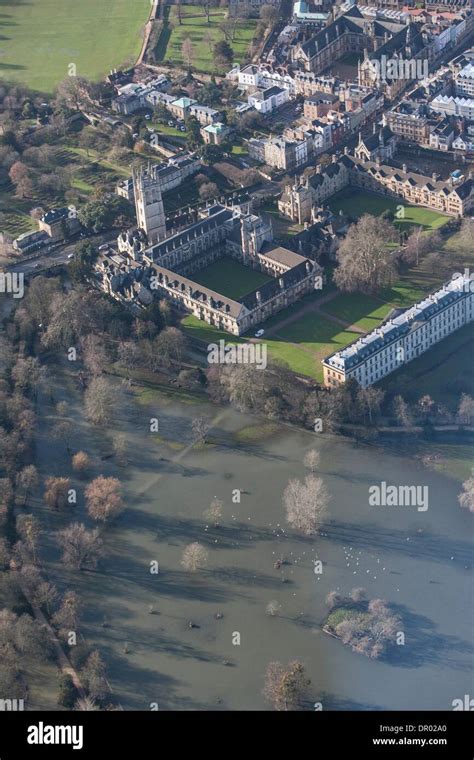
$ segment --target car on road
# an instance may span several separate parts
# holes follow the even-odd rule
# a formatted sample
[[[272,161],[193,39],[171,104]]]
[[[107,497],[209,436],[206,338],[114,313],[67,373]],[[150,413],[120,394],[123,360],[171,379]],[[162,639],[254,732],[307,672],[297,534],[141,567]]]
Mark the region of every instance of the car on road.
[[[99,246],[98,250],[101,251],[107,250],[109,246],[107,245],[109,244],[103,244]]]
[[[34,265],[34,269],[38,269],[42,266],[38,263],[35,263]]]
[[[67,259],[70,260],[74,259],[74,253],[70,253],[72,254],[68,254]]]
[[[257,338],[261,337],[264,333],[265,332],[264,329],[260,329],[255,333],[255,337]]]

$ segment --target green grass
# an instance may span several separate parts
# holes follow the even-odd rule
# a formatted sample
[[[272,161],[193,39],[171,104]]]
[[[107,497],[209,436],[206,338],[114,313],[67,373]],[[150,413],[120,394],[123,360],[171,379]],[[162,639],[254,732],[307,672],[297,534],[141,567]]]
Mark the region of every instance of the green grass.
[[[329,200],[328,205],[333,212],[337,213],[341,210],[352,218],[358,218],[365,213],[369,213],[375,216],[379,216],[387,210],[395,214],[403,208],[403,217],[394,219],[393,223],[399,230],[408,229],[414,226],[422,226],[426,232],[431,232],[449,221],[450,217],[433,210],[418,206],[406,204],[403,199],[399,200],[352,188],[351,190],[345,190],[335,195]]]
[[[333,352],[341,349],[359,337],[357,332],[344,330],[338,325],[316,313],[309,313],[278,331],[277,335],[266,338],[270,355],[286,361],[294,371],[307,375],[321,382],[323,378],[323,372],[321,360]]]
[[[256,289],[260,286],[271,280],[269,276],[245,266],[229,257],[225,257],[216,261],[209,266],[199,271],[193,278],[195,282],[216,291],[229,298],[237,300]]]
[[[387,316],[391,310],[390,304],[382,303],[378,300],[369,296],[358,293],[353,293],[349,294],[341,294],[326,304],[322,307],[324,311],[346,322],[348,326],[355,326],[367,332],[371,331],[381,323]]]
[[[211,8],[210,22],[208,24],[202,6],[196,5],[181,5],[182,23],[179,23],[176,5],[165,10],[163,30],[156,49],[156,57],[158,61],[168,60],[175,64],[181,65],[185,63],[182,52],[182,46],[185,39],[189,38],[193,45],[192,66],[199,71],[211,73],[216,73],[216,63],[214,58],[213,47],[216,42],[224,39],[224,35],[218,26],[226,19],[227,9]],[[245,58],[250,43],[255,32],[256,20],[250,19],[242,19],[237,28],[234,41],[229,42],[234,51],[236,62],[240,62]],[[209,41],[205,38],[209,35]]]
[[[181,326],[186,334],[190,337],[208,343],[218,342],[219,340],[223,339],[230,343],[241,343],[246,342],[244,338],[240,338],[206,323],[200,320],[195,316],[190,314],[183,318],[181,322]]]
[[[59,82],[70,74],[70,65],[75,64],[77,75],[97,80],[114,68],[137,59],[141,46],[141,30],[147,20],[150,8],[150,0],[54,0],[1,0],[0,28],[1,40],[0,77],[6,80],[18,82],[40,92],[51,93]]]
[[[329,613],[329,614],[325,623],[334,629],[342,622],[346,620],[353,619],[360,621],[362,623],[367,623],[370,621],[371,617],[370,613],[366,612],[350,607],[339,607]]]

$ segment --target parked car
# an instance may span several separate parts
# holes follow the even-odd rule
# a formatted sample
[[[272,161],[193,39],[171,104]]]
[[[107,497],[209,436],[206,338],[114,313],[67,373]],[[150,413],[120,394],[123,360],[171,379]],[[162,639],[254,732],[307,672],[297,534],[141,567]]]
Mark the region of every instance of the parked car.
[[[99,246],[98,250],[101,251],[107,250],[109,246],[107,245],[109,244],[103,244]]]
[[[173,121],[169,120],[168,122],[168,126],[173,127],[175,126]]]
[[[257,338],[261,337],[264,333],[265,332],[264,329],[260,329],[255,333],[255,337]]]
[[[72,254],[68,254],[67,258],[69,259],[67,260],[70,260],[74,259],[74,253],[70,253]]]
[[[151,120],[151,116],[150,114],[146,114],[145,117],[146,120]]]
[[[186,127],[184,126],[180,126],[180,131],[184,132],[186,131]]]

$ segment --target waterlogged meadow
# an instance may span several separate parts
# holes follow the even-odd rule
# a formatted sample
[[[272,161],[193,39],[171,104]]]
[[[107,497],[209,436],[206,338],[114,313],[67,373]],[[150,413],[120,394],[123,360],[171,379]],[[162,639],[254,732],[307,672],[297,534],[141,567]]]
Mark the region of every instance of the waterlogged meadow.
[[[42,551],[48,576],[61,589],[75,589],[85,604],[80,634],[103,654],[112,695],[125,710],[156,709],[269,709],[261,693],[268,662],[300,660],[311,682],[305,705],[307,709],[448,709],[471,688],[473,653],[472,647],[470,514],[456,502],[461,483],[448,472],[427,468],[419,458],[331,436],[303,432],[215,406],[183,392],[174,394],[119,386],[112,430],[93,429],[84,419],[81,397],[71,373],[55,369],[38,399],[40,421],[36,457],[41,474],[72,475],[66,443],[52,436],[58,401],[67,400],[74,425],[74,449],[87,451],[92,463],[86,478],[72,476],[77,495],[73,518],[92,526],[84,506],[84,489],[91,478],[103,474],[121,479],[126,509],[116,521],[99,528],[106,548],[96,570],[75,571],[65,568],[50,533],[70,523],[70,514],[35,504],[44,527]],[[325,600],[330,591],[346,597],[355,588],[365,588],[368,599],[385,599],[399,623],[398,642],[380,658],[371,660],[322,630],[330,612]],[[303,480],[309,471],[302,462],[311,450],[317,450],[314,474],[323,478],[329,496],[328,519],[317,536],[307,536],[289,527],[281,499],[290,478]],[[391,485],[427,488],[428,508],[369,502],[369,489],[383,481]],[[114,438],[125,432],[128,453],[119,465],[112,455]],[[33,687],[35,703],[41,706],[45,683],[39,680]]]

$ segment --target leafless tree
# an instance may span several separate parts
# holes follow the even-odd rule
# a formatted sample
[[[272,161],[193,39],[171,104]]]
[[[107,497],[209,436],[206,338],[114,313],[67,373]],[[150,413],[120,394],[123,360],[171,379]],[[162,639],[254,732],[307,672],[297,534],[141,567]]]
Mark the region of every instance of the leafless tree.
[[[71,484],[69,478],[57,477],[48,477],[45,481],[45,487],[46,489],[43,496],[45,503],[50,507],[56,509],[64,508],[67,504],[68,500],[68,494]]]
[[[181,48],[182,55],[188,69],[190,69],[192,65],[194,58],[194,47],[190,38],[188,37],[183,40]]]
[[[67,636],[70,631],[77,631],[80,621],[82,606],[80,599],[77,593],[73,591],[66,591],[62,597],[60,606],[56,613],[52,616],[52,623],[59,631],[62,636]]]
[[[470,512],[474,512],[474,477],[470,477],[465,481],[463,483],[463,490],[459,496],[458,495],[458,500],[462,508],[463,507],[469,509]]]
[[[201,417],[197,417],[192,420],[192,432],[196,439],[196,442],[204,444],[206,440],[210,427],[209,423],[206,419]]]
[[[411,413],[410,409],[407,403],[401,395],[396,395],[393,401],[393,411],[399,425],[403,427],[409,427],[413,425],[413,417]]]
[[[292,527],[308,535],[314,533],[327,515],[327,507],[329,499],[328,493],[323,480],[312,475],[308,475],[303,482],[297,479],[290,480],[283,494],[283,502],[285,507],[287,520]]]
[[[38,471],[34,465],[27,465],[17,474],[16,483],[17,489],[23,493],[23,506],[26,505],[29,493],[39,486],[39,480]]]
[[[265,699],[275,710],[282,711],[294,710],[298,708],[308,689],[310,682],[306,675],[304,667],[301,663],[295,660],[289,663],[286,667],[279,662],[270,662],[266,669],[265,680],[263,695]]]
[[[200,569],[201,569],[207,564],[209,555],[207,549],[201,544],[197,542],[194,542],[187,545],[184,550],[181,561],[182,566],[187,570],[191,572],[195,572]]]
[[[280,603],[276,600],[272,600],[267,604],[266,609],[266,614],[270,616],[274,616],[278,615],[281,611],[282,607]]]
[[[394,226],[385,220],[365,213],[357,223],[352,225],[337,252],[338,265],[334,274],[334,280],[338,288],[344,291],[351,292],[356,291],[374,293],[391,284],[395,273],[395,268],[393,257],[387,247],[387,243],[394,240],[396,236]]]
[[[77,523],[73,523],[68,527],[56,533],[58,542],[63,551],[62,561],[67,566],[81,571],[85,569],[94,569],[97,565],[98,560],[100,556],[103,542],[100,538],[98,529],[91,530],[87,530],[83,524]]]
[[[472,425],[474,421],[474,398],[467,394],[463,393],[459,404],[457,417],[460,423],[464,425]]]
[[[100,425],[106,425],[111,421],[114,405],[116,402],[116,395],[107,381],[103,376],[93,378],[85,393],[85,408],[86,416],[93,424]]]
[[[105,477],[101,475],[91,482],[85,491],[88,513],[93,519],[104,522],[115,517],[123,511],[124,506],[121,494],[121,484],[119,480],[113,477]]]
[[[105,664],[99,652],[95,649],[88,657],[84,666],[81,670],[81,676],[84,680],[90,697],[95,700],[103,700],[108,691],[106,679],[106,673]]]
[[[215,496],[209,506],[204,512],[204,516],[207,521],[215,527],[217,527],[222,519],[223,507],[223,502]]]
[[[305,453],[304,462],[304,466],[309,469],[313,474],[320,464],[320,454],[317,450],[313,449]]]
[[[36,553],[38,541],[41,532],[39,522],[36,517],[30,514],[26,515],[19,515],[16,520],[17,531],[25,543],[32,556],[34,562],[36,562]]]
[[[83,451],[79,451],[73,455],[72,460],[72,467],[75,472],[82,474],[90,467],[90,458],[88,454]]]

